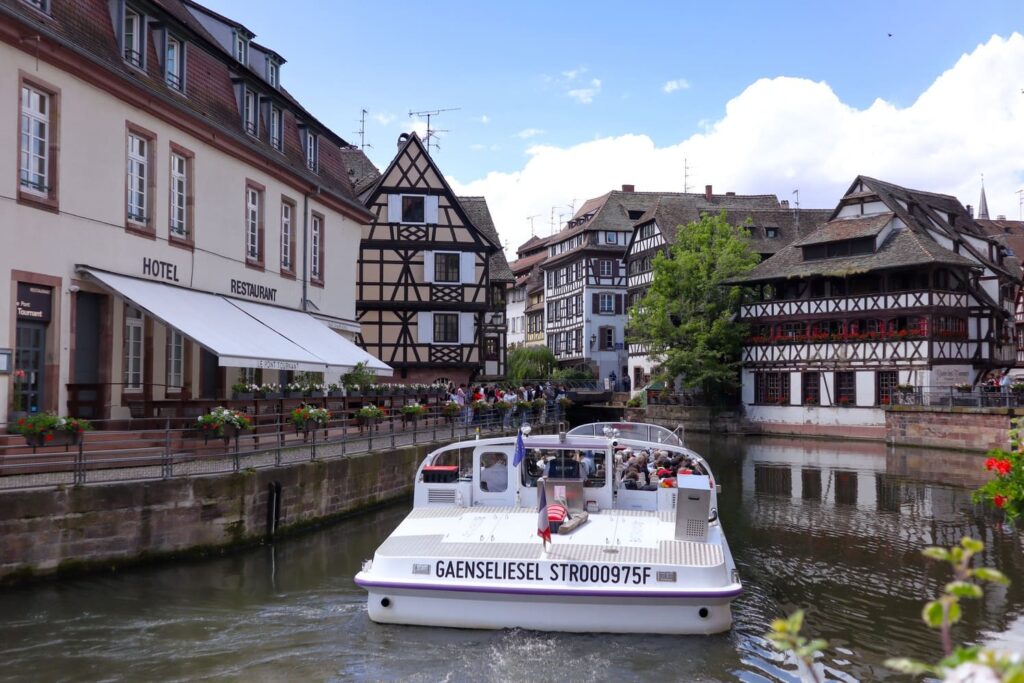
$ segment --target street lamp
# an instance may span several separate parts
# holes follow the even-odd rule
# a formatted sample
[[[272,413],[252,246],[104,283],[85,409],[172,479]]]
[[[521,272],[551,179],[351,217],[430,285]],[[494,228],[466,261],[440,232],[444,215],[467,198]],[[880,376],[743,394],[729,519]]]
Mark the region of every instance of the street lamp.
[[[590,348],[592,348],[595,346],[597,339],[597,335],[593,333],[592,333],[590,337]]]

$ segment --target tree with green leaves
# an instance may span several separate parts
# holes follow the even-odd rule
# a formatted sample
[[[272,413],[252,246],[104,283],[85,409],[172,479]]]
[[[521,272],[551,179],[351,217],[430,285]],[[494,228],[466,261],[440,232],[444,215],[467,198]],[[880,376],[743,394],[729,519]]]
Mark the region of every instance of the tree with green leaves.
[[[548,378],[556,364],[556,360],[552,351],[546,346],[526,346],[510,349],[507,355],[507,368],[506,377],[511,382],[518,383],[528,379],[539,379]]]
[[[678,377],[687,388],[703,387],[708,392],[739,387],[739,354],[746,335],[746,326],[735,319],[741,299],[741,287],[725,283],[750,271],[760,260],[749,244],[750,234],[746,227],[730,225],[724,211],[717,215],[704,214],[700,220],[679,228],[668,257],[660,253],[654,258],[652,282],[644,298],[629,310],[629,342],[648,345],[650,356],[660,365],[659,380],[671,381]]]

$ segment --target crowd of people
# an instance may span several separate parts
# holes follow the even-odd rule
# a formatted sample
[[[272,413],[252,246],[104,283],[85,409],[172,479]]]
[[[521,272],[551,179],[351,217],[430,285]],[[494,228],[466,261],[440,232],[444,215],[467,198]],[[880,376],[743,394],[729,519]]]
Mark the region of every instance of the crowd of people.
[[[677,476],[707,473],[699,462],[684,454],[673,453],[663,450],[632,450],[627,448],[616,455],[618,478],[620,488],[638,490],[655,490],[661,487],[675,487]]]
[[[521,401],[533,401],[539,398],[546,400],[547,408],[554,411],[556,421],[560,418],[559,399],[566,397],[566,388],[562,385],[556,385],[549,382],[542,384],[526,385],[516,388],[502,388],[495,384],[486,384],[467,387],[464,383],[457,386],[453,383],[448,383],[448,399],[461,407],[464,421],[467,425],[482,418],[473,411],[473,404],[478,401],[490,404],[501,402],[512,404]],[[512,410],[507,410],[502,418],[505,428],[509,428],[512,418]]]

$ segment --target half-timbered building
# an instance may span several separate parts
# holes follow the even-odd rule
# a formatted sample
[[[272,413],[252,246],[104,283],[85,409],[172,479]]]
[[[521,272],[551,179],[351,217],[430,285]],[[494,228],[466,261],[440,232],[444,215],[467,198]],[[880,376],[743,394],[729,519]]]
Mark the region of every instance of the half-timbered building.
[[[492,258],[501,248],[483,198],[467,198],[464,203],[454,194],[417,134],[402,134],[396,157],[360,196],[372,217],[360,243],[357,278],[357,318],[361,327],[361,340],[365,349],[395,369],[398,382],[430,382],[444,380],[466,383],[486,375],[504,373],[498,360],[488,369],[485,357],[485,342],[504,349],[504,342],[496,330],[504,324],[486,318],[495,313],[491,276]],[[508,282],[511,273],[500,273]]]
[[[1006,260],[1007,267],[1020,275],[1021,267],[1021,258],[1024,254],[1024,221],[1016,220],[1009,220],[1004,216],[1000,215],[993,219],[984,219],[980,218],[976,220],[986,234],[996,240],[1007,248],[1009,255]],[[1016,367],[1024,370],[1024,287],[1020,287],[1018,291],[1014,312],[1017,347],[1017,354]],[[982,189],[982,205],[985,204],[984,192]]]
[[[541,345],[545,344],[544,333],[544,280],[540,265],[547,257],[546,240],[533,236],[517,249],[517,260],[510,265],[515,280],[509,291],[507,308],[509,326],[508,343],[510,347],[529,345]]]
[[[736,281],[749,287],[749,300],[741,306],[740,319],[750,324],[750,336],[742,352],[742,399],[749,419],[764,424],[785,424],[787,430],[826,425],[835,433],[879,434],[885,428],[882,407],[893,401],[898,383],[926,390],[975,383],[989,371],[1013,365],[1016,353],[1012,312],[1020,283],[1005,247],[987,235],[955,197],[908,189],[861,175],[851,185],[823,227],[789,245]]]
[[[750,233],[751,246],[764,260],[803,234],[809,234],[828,218],[830,211],[790,209],[786,200],[780,201],[773,195],[738,195],[732,192],[716,195],[709,184],[703,193],[666,193],[635,223],[625,256],[627,275],[627,308],[633,306],[643,298],[651,282],[653,260],[657,253],[667,253],[679,229],[708,213],[715,214],[725,210],[727,220],[734,225],[746,225]],[[649,383],[657,361],[651,358],[645,345],[632,341],[628,346],[628,369],[633,388],[637,389]]]

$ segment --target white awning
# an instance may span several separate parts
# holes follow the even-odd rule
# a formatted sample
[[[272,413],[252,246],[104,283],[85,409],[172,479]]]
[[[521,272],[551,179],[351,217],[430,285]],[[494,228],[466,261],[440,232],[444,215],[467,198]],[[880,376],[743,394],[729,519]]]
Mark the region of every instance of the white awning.
[[[391,368],[306,313],[111,273],[81,266],[80,271],[90,276],[103,287],[171,327],[218,356],[219,366],[322,372],[326,370],[350,371],[360,361],[379,375],[392,375]]]

